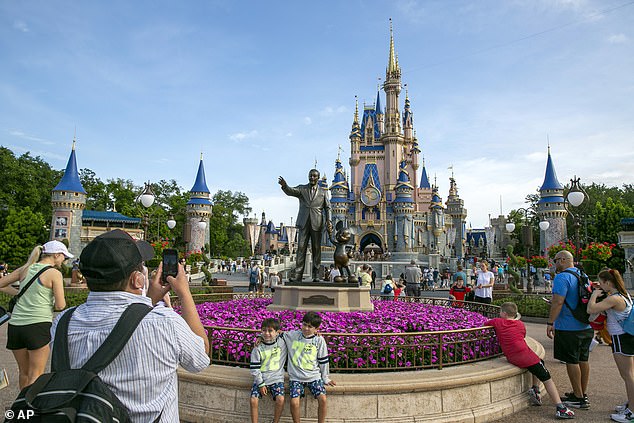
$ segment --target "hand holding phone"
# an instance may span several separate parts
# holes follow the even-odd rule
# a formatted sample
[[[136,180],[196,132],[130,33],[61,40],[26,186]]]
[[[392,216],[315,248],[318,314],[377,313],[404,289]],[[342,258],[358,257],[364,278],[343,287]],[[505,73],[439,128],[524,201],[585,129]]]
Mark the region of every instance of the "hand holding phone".
[[[167,277],[170,276],[176,277],[178,273],[178,254],[177,250],[173,249],[164,249],[162,255],[162,272],[161,281],[162,285],[168,285]]]

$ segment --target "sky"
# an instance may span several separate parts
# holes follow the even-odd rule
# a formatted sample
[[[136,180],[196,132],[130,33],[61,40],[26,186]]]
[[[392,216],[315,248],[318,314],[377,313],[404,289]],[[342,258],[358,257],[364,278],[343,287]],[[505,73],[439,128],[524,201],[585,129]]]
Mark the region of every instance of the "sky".
[[[566,183],[576,174],[584,184],[594,182],[616,187],[634,180],[634,0],[489,0],[467,1],[367,0],[279,1],[114,1],[103,2],[0,0],[0,144],[20,155],[28,151],[58,169],[65,168],[75,133],[78,167],[92,169],[100,179],[125,178],[136,183],[173,179],[188,191],[193,184],[202,152],[209,191],[228,190],[246,193],[258,219],[264,210],[268,221],[289,223],[297,215],[297,200],[283,195],[276,180],[281,174],[291,186],[307,182],[307,172],[315,165],[331,181],[340,144],[345,167],[350,153],[349,137],[356,103],[375,103],[379,78],[385,79],[389,48],[389,18],[393,21],[394,43],[414,115],[414,125],[428,174],[446,201],[452,166],[460,194],[468,211],[467,223],[478,229],[487,225],[488,219],[525,205],[525,196],[536,192],[543,182],[549,142],[559,182]]]

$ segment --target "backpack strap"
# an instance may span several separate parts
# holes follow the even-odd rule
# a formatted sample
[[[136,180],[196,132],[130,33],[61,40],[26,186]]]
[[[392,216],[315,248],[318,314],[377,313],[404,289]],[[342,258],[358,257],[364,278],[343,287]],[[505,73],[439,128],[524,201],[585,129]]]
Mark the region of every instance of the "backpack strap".
[[[83,370],[91,371],[97,374],[106,367],[116,358],[127,343],[139,324],[143,319],[153,308],[143,303],[131,303],[122,314],[111,332],[102,344],[93,355],[82,367]]]
[[[94,354],[82,367],[83,370],[87,370],[96,374],[109,365],[118,355],[125,346],[141,321],[153,308],[143,303],[132,303],[127,307],[118,320],[111,332]],[[56,330],[51,365],[51,371],[63,371],[70,370],[70,363],[68,345],[68,327],[72,314],[76,309],[76,307],[71,309],[62,316],[59,321]]]
[[[17,304],[17,302],[21,296],[25,294],[29,287],[33,284],[35,280],[37,280],[39,276],[47,270],[52,268],[52,266],[48,265],[39,270],[19,292],[14,298],[14,300]]]
[[[73,307],[61,316],[57,324],[51,361],[51,372],[65,371],[70,369],[70,364],[68,346],[68,328],[71,317],[77,307]]]
[[[577,285],[578,283],[577,290],[577,295],[578,297],[579,285],[581,282],[580,274],[571,270],[566,269],[561,273],[568,273],[574,275],[577,280]],[[567,300],[564,297],[564,304],[572,313],[573,311],[572,307],[568,304]],[[574,313],[573,316],[574,318]]]

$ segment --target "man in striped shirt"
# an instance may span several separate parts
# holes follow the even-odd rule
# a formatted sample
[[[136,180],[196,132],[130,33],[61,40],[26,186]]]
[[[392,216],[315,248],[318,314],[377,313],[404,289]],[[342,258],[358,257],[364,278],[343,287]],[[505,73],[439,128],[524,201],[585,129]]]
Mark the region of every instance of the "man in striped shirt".
[[[145,280],[143,261],[151,259],[154,254],[153,248],[144,241],[135,241],[125,231],[113,230],[96,238],[85,247],[80,256],[80,269],[86,278],[90,291],[86,303],[79,306],[72,316],[68,332],[69,354],[71,368],[79,368],[89,359],[104,341],[125,309],[132,303],[140,302],[153,306],[172,288],[179,298],[181,305],[181,315],[166,307],[158,305],[143,319],[117,358],[98,375],[127,408],[133,422],[179,422],[178,407],[177,367],[181,366],[191,372],[199,372],[209,365],[209,346],[207,337],[198,315],[182,264],[176,277],[168,276],[169,285],[161,286],[161,266],[150,283],[146,297],[141,295]],[[51,330],[54,340],[57,319]]]

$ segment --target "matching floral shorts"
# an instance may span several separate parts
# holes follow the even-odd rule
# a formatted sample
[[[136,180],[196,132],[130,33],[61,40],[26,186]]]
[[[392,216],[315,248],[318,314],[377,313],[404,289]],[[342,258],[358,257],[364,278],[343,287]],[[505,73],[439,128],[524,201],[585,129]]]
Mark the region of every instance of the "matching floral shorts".
[[[319,395],[326,394],[325,386],[324,385],[323,380],[319,379],[311,382],[304,383],[296,381],[291,380],[289,383],[290,398],[305,397],[305,386],[307,386],[311,392],[311,393],[316,399]]]
[[[274,401],[277,396],[284,396],[284,382],[280,382],[266,386]],[[262,396],[259,391],[258,385],[254,383],[252,387],[251,397],[262,398]]]

